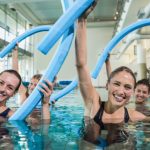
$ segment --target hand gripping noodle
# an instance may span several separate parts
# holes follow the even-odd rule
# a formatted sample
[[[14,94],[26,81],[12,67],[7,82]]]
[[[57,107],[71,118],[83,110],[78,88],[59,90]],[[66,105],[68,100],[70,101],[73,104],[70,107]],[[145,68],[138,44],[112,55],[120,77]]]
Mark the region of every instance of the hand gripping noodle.
[[[49,32],[47,34],[40,43],[37,49],[41,51],[43,54],[47,54],[48,52],[56,42],[66,30],[67,29],[71,26],[82,13],[95,1],[93,0],[76,0],[72,6],[70,7],[69,8],[58,20],[53,26]]]

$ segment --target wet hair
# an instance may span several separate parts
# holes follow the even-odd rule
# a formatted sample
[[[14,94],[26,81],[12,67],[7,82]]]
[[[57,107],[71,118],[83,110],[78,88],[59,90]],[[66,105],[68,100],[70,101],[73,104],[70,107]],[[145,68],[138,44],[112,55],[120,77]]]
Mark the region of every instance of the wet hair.
[[[131,69],[125,66],[120,66],[122,67],[119,67],[113,71],[111,73],[108,79],[108,84],[112,78],[117,74],[123,71],[125,71],[131,75],[133,77],[134,81],[134,87],[135,89],[136,80],[135,76]]]
[[[15,75],[19,80],[19,82],[15,90],[15,92],[17,92],[21,84],[22,80],[20,75],[17,71],[12,69],[7,69],[9,70],[5,70],[0,73],[1,76],[3,73],[9,73]]]
[[[40,80],[42,76],[42,74],[36,74],[31,78],[34,79]]]
[[[138,81],[137,82],[135,86],[135,89],[138,85],[142,85],[140,84],[147,86],[148,88],[148,93],[150,93],[150,85],[148,80],[146,79],[142,79]]]

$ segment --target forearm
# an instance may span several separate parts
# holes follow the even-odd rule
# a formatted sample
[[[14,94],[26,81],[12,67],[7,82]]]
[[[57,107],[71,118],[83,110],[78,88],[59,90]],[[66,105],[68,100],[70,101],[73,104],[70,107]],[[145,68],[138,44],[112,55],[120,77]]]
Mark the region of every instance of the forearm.
[[[110,60],[109,59],[105,61],[106,69],[107,75],[107,77],[108,79],[112,71],[110,63]]]
[[[12,54],[12,67],[14,70],[19,71],[18,62],[18,46],[16,46],[13,51]]]
[[[78,25],[76,33],[75,47],[76,51],[76,64],[77,68],[82,67],[87,64],[87,53],[86,38],[86,19],[81,19],[79,20],[78,21]]]
[[[50,119],[50,107],[48,103],[44,103],[43,105],[42,103],[42,120],[45,121],[49,123]]]
[[[89,82],[91,79],[89,70],[87,66],[87,53],[86,32],[86,19],[83,18],[78,20],[78,24],[76,34],[75,46],[76,58],[76,66],[78,74],[78,76],[80,84],[82,84],[83,82],[84,85],[89,83]]]
[[[86,19],[83,18],[78,20],[78,24],[77,28],[75,48],[76,52],[76,66],[78,74],[79,84],[81,93],[84,99],[85,105],[89,105],[90,102],[91,104],[91,97],[93,96],[93,92],[95,95],[95,91],[93,86],[92,83],[89,69],[87,65],[87,51],[86,34]]]

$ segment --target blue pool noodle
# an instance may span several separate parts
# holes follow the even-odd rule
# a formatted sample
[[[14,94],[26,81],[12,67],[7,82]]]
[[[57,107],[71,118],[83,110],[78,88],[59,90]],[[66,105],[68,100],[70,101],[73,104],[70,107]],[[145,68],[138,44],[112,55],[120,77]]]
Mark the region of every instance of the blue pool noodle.
[[[139,28],[141,28],[145,26],[149,26],[150,24],[150,19],[144,19],[140,21],[138,21],[130,25],[125,28],[113,38],[112,39],[105,48],[103,53],[100,56],[98,60],[98,63],[97,63],[91,76],[96,79],[107,57],[109,52],[111,52],[114,47],[128,34],[133,31]]]
[[[124,29],[121,33],[117,35],[110,41],[108,45],[104,50],[104,51],[100,57],[96,66],[92,74],[92,77],[95,78],[98,76],[99,71],[100,71],[102,66],[105,61],[105,58],[106,60],[108,54],[113,48],[124,36],[132,31],[144,26],[148,26],[150,24],[150,20],[149,19],[145,19],[145,20],[140,21]],[[59,97],[63,94],[64,96],[66,92],[67,94],[69,90],[70,93],[71,90],[77,86],[77,82],[75,79],[75,82],[74,80],[72,84],[71,82],[71,88],[68,88],[68,86],[66,91],[64,88],[63,92],[64,90],[64,94],[62,91],[61,94],[58,96],[57,94],[57,97],[61,98]],[[114,42],[115,44],[112,43]],[[54,98],[55,100],[55,97]],[[11,121],[11,118],[10,119]]]
[[[57,93],[52,94],[50,98],[50,102],[55,101],[56,101],[62,97],[69,93],[76,87],[77,87],[78,83],[78,81],[77,80],[73,80],[70,84],[63,89],[61,90]]]
[[[0,58],[1,58],[5,57],[8,53],[12,51],[12,49],[17,45],[15,44],[19,43],[26,38],[34,34],[39,32],[46,31],[50,30],[51,26],[45,25],[37,27],[36,27],[32,29],[30,29],[24,33],[20,35],[16,38],[3,49],[0,53]]]
[[[91,72],[91,77],[95,79],[96,79],[98,75],[101,70],[102,66],[104,63],[108,55],[108,53],[112,51],[112,50],[117,44],[119,42],[128,34],[133,31],[137,29],[145,26],[149,26],[150,24],[150,19],[145,19],[138,21],[125,28],[119,33],[114,37],[112,39],[105,48],[101,55],[100,56],[94,69],[92,73]],[[50,99],[50,101],[58,100],[60,98],[72,91],[78,84],[77,80],[75,80],[65,88],[59,92],[55,94],[52,95]]]
[[[58,20],[53,26],[49,32],[47,34],[42,40],[39,45],[37,49],[41,51],[43,54],[47,54],[52,47],[61,36],[66,30],[67,29],[71,26],[82,13],[95,1],[93,0],[76,0],[72,6],[70,7],[69,8]]]
[[[54,78],[57,74],[61,67],[70,49],[74,36],[74,25],[72,25],[64,34],[62,41],[60,45],[55,54],[55,55],[49,64],[49,65],[46,71],[40,81],[41,82],[44,80],[42,79],[47,79],[52,82]],[[31,112],[34,108],[40,101],[42,99],[43,95],[36,87],[31,94],[25,101],[21,106],[21,107],[17,109],[17,111],[8,119],[11,120],[24,120]]]

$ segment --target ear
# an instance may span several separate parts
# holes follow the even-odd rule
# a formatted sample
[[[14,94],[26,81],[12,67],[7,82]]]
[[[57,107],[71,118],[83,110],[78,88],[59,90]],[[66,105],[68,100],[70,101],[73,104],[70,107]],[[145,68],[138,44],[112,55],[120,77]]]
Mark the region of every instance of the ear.
[[[106,90],[108,90],[108,81],[106,84]]]

